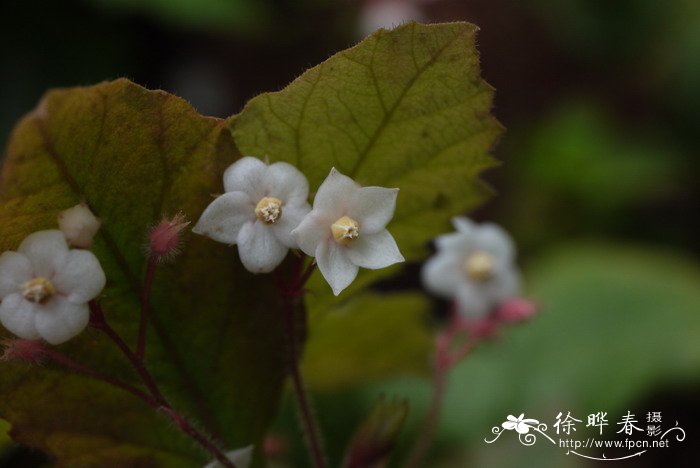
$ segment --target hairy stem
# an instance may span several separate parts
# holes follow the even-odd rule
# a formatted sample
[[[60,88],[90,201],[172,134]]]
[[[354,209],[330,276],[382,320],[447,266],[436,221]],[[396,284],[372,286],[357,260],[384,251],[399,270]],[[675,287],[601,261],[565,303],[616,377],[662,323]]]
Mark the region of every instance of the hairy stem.
[[[94,300],[89,302],[91,313],[91,326],[101,331],[114,342],[129,361],[151,394],[153,402],[152,406],[164,412],[180,430],[194,440],[224,466],[228,468],[236,468],[233,462],[228,459],[222,450],[207,437],[190,424],[187,419],[175,410],[161,392],[155,380],[146,367],[142,359],[133,352],[117,332],[107,323],[100,305]]]
[[[123,381],[106,376],[86,366],[75,361],[54,349],[49,348],[43,351],[43,355],[55,363],[64,367],[74,372],[106,383],[129,393],[142,400],[154,408],[159,406],[155,399],[151,396],[137,388]]]

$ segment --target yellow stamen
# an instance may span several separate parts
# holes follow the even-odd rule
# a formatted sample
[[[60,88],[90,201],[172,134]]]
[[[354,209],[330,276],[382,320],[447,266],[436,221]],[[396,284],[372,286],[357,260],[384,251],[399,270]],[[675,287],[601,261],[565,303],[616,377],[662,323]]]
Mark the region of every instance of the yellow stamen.
[[[331,225],[331,230],[336,242],[342,245],[346,245],[359,237],[359,223],[348,216],[343,216]]]
[[[256,218],[258,219],[266,224],[273,224],[278,221],[282,214],[282,202],[280,199],[273,197],[263,197],[258,203],[255,209]]]
[[[22,284],[22,294],[24,298],[32,302],[39,303],[43,303],[56,293],[56,290],[52,283],[47,279],[42,277],[37,277]]]
[[[468,276],[474,281],[485,282],[492,278],[494,271],[494,260],[492,255],[482,250],[477,250],[470,255],[466,260],[464,266]]]

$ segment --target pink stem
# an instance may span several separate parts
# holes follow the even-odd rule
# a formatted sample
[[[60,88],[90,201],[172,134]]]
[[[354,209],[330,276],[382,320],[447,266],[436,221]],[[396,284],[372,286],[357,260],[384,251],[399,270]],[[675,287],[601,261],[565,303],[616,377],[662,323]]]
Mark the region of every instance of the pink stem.
[[[288,289],[284,284],[282,275],[278,273],[278,288],[283,301],[285,320],[286,339],[288,350],[289,366],[295,395],[304,428],[310,454],[315,468],[326,468],[326,463],[319,432],[311,407],[299,366],[299,346],[297,340],[294,299],[302,294],[303,287],[313,271],[313,262],[302,274],[301,269],[302,259],[298,268],[295,269],[295,278],[291,281],[291,285]]]
[[[418,468],[422,465],[432,443],[440,418],[444,402],[449,366],[444,366],[437,363],[433,374],[431,406],[424,422],[419,438],[405,463],[404,468]]]
[[[104,333],[111,339],[128,359],[153,397],[154,406],[166,413],[179,429],[194,440],[206,450],[226,468],[236,468],[235,464],[229,460],[221,450],[205,436],[191,425],[188,421],[173,408],[159,389],[154,379],[143,362],[128,346],[117,332],[107,323],[100,305],[94,300],[89,303],[91,311],[91,325]]]
[[[478,338],[471,337],[453,352],[452,348],[455,339],[463,329],[458,316],[453,313],[447,328],[437,334],[435,341],[435,368],[433,377],[431,405],[420,435],[403,468],[417,468],[421,466],[430,448],[439,422],[443,407],[449,371],[472,351],[478,343]]]
[[[142,400],[154,408],[159,406],[156,400],[152,397],[139,389],[119,380],[101,374],[94,370],[75,361],[50,347],[43,351],[43,355],[56,363],[77,373],[106,383],[119,388],[129,393]]]

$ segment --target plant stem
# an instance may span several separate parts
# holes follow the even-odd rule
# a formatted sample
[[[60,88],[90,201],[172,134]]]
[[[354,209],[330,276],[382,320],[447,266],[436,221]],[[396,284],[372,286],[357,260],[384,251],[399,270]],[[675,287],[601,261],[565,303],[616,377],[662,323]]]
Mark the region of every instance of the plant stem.
[[[127,383],[104,375],[90,368],[75,361],[54,349],[49,348],[43,351],[44,356],[52,361],[77,373],[106,383],[119,388],[129,393],[142,400],[154,408],[160,406],[153,397],[133,386]]]
[[[143,360],[145,355],[146,341],[150,310],[150,295],[158,261],[156,256],[152,255],[149,255],[144,281],[144,285],[141,297],[141,308],[139,329],[136,353],[137,357],[141,360]]]
[[[419,468],[422,464],[427,454],[434,437],[435,431],[439,422],[443,406],[449,368],[446,366],[436,365],[433,377],[431,406],[424,422],[419,438],[405,463],[404,468]]]
[[[212,441],[194,427],[172,407],[159,389],[155,380],[145,366],[144,362],[132,351],[117,332],[107,323],[100,305],[94,300],[89,303],[91,314],[90,325],[101,331],[112,340],[127,358],[151,394],[153,402],[152,406],[164,412],[176,424],[178,428],[194,440],[200,445],[224,466],[228,468],[237,468]]]
[[[291,287],[285,287],[282,277],[278,275],[278,287],[283,303],[285,322],[286,341],[288,350],[289,371],[292,378],[293,387],[299,412],[301,417],[311,458],[315,468],[326,468],[326,460],[321,443],[320,434],[313,413],[299,367],[299,347],[297,339],[297,332],[294,299],[300,296],[304,285],[313,271],[314,263],[310,264],[302,274],[301,268],[303,257],[295,271],[295,276],[291,282]]]
[[[431,446],[442,412],[447,385],[447,381],[451,368],[465,358],[474,348],[478,342],[477,338],[468,338],[457,350],[452,351],[454,341],[460,331],[459,321],[454,316],[448,328],[438,333],[435,340],[435,368],[433,376],[431,405],[420,435],[403,468],[420,468]]]

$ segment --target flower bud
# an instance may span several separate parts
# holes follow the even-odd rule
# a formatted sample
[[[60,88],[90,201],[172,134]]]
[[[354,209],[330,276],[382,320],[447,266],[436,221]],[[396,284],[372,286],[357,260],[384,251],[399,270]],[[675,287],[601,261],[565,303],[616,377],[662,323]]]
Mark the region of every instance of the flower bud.
[[[58,224],[60,229],[64,234],[69,243],[75,247],[86,249],[91,247],[95,236],[101,225],[100,221],[90,210],[86,204],[81,203],[73,207],[63,211],[58,216]]]
[[[496,309],[495,314],[501,321],[506,322],[515,323],[525,321],[533,317],[538,313],[538,305],[533,301],[521,298],[513,298],[504,302]]]
[[[17,361],[31,363],[37,363],[45,356],[46,346],[42,341],[38,340],[14,339],[5,339],[0,344],[5,348],[1,357],[0,355],[0,360],[5,361]]]
[[[149,250],[151,255],[160,258],[168,258],[178,253],[181,240],[180,234],[183,229],[190,224],[180,212],[171,219],[164,218],[149,234]]]

